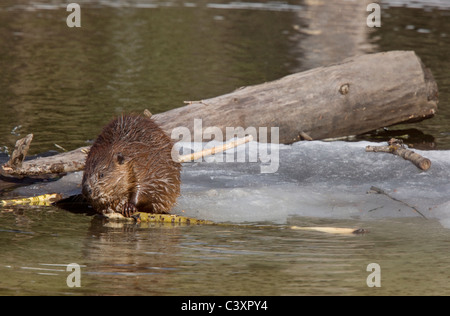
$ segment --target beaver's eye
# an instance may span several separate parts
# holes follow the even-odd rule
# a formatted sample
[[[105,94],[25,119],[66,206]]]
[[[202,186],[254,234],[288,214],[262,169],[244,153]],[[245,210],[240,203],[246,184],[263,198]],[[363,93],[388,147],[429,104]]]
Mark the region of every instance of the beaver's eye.
[[[98,173],[98,179],[102,179],[104,176],[104,174],[102,173]]]

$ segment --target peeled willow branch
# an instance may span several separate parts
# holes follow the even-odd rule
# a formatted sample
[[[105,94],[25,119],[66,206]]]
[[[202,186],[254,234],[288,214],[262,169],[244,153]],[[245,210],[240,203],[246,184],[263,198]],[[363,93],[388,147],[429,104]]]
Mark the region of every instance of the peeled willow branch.
[[[345,235],[352,234],[361,234],[368,233],[369,231],[365,229],[360,228],[356,229],[352,228],[330,227],[325,227],[317,226],[309,227],[291,226],[290,228],[294,230],[298,230],[315,231],[334,234],[341,234]]]
[[[219,146],[215,146],[215,147],[203,150],[199,152],[195,152],[190,154],[180,156],[178,160],[180,162],[186,162],[193,161],[200,158],[222,152],[227,150],[238,146],[244,144],[253,140],[253,137],[254,136],[250,135],[243,138],[238,139]]]

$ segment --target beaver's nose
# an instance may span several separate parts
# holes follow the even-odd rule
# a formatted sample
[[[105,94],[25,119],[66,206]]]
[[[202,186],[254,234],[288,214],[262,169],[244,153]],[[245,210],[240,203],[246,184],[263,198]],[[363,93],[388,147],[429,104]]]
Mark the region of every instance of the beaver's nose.
[[[83,185],[82,190],[82,194],[85,196],[91,196],[92,192],[92,188],[88,185]]]

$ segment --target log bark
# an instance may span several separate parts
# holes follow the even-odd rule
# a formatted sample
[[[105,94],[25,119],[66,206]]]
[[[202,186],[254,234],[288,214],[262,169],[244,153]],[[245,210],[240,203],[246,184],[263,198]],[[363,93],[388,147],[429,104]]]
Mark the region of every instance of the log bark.
[[[28,152],[29,148],[29,147],[34,136],[33,134],[28,134],[25,138],[19,139],[16,143],[14,151],[6,165],[4,165],[13,169],[21,168],[24,160]]]
[[[193,101],[188,105],[152,116],[169,135],[175,127],[188,127],[193,138],[194,132],[194,119],[202,119],[203,128],[211,126],[219,127],[226,141],[226,127],[267,127],[270,134],[270,127],[279,127],[279,143],[291,143],[302,139],[301,134],[305,133],[315,140],[360,134],[379,128],[407,122],[419,121],[433,116],[437,110],[438,90],[432,75],[413,51],[391,51],[354,57],[337,64],[290,75],[275,81],[239,89],[229,94],[201,101]],[[269,133],[268,141],[272,141]]]

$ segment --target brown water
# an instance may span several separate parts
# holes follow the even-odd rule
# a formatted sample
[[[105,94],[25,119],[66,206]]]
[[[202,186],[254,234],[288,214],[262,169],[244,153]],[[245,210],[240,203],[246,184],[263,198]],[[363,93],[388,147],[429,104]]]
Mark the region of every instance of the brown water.
[[[85,145],[113,115],[147,108],[156,113],[180,106],[187,100],[198,100],[223,94],[242,86],[273,80],[288,74],[339,61],[354,54],[400,49],[414,50],[432,71],[440,90],[439,112],[434,119],[408,126],[430,136],[438,149],[450,149],[450,8],[382,6],[382,27],[374,30],[366,28],[364,12],[361,23],[345,1],[318,7],[302,1],[275,3],[248,1],[240,5],[226,1],[167,2],[139,1],[79,1],[82,9],[82,28],[67,28],[65,1],[6,1],[0,3],[0,145],[10,148],[20,136],[34,132],[33,154],[54,149],[55,142],[69,150]],[[0,294],[21,295],[33,294],[82,295],[96,294],[197,295],[289,295],[326,294],[349,295],[449,295],[450,258],[448,247],[450,232],[435,221],[414,218],[365,221],[304,218],[291,218],[287,224],[253,223],[246,225],[165,227],[127,224],[107,225],[90,217],[68,213],[54,208],[29,208],[1,209],[0,218]],[[362,236],[347,236],[291,230],[290,225],[318,225],[368,228],[372,232]],[[81,288],[68,288],[66,265],[73,262],[81,265]],[[381,288],[368,288],[366,266],[374,262],[381,266]]]
[[[338,221],[292,218],[289,225],[337,225],[357,227],[361,225],[372,231],[365,235],[337,235],[315,232],[291,230],[288,225],[173,226],[121,224],[103,226],[101,222],[90,218],[58,211],[25,210],[20,214],[1,214],[0,244],[2,251],[0,270],[0,294],[17,295],[88,295],[92,294],[111,295],[115,294],[130,295],[417,295],[450,295],[448,242],[450,233],[436,222],[419,219],[401,219],[372,222]],[[70,273],[66,271],[66,265],[73,262],[81,265],[81,288],[69,288],[65,282]],[[370,273],[365,270],[370,263],[379,263],[381,273],[381,287],[368,287],[366,281]]]

